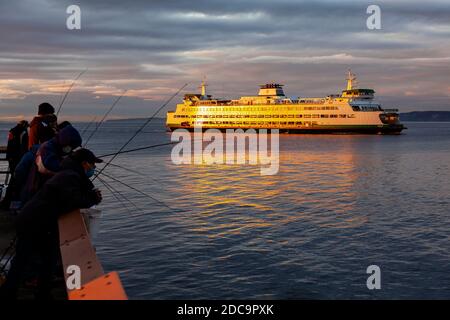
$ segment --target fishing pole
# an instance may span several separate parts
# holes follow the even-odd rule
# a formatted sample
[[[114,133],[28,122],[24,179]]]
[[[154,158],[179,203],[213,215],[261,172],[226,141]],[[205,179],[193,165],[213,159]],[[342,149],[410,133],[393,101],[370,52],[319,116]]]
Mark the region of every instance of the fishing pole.
[[[102,118],[86,141],[84,145],[84,147],[86,147],[91,138],[92,138],[104,121],[107,117],[109,115],[120,100],[125,94],[127,91],[126,89],[114,102],[110,108],[107,111]]]
[[[0,259],[0,263],[4,259],[10,250],[11,250],[11,252],[9,256],[3,265],[0,269],[0,274],[5,272],[3,271],[5,271],[8,264],[11,260],[14,255],[15,251],[15,246],[17,238],[17,236],[15,236],[14,239],[11,240],[10,244],[3,253],[1,258]]]
[[[144,192],[130,185],[111,176],[103,172],[100,174],[102,174],[110,179],[127,187],[139,193],[140,194],[145,196],[149,198],[163,206],[164,206],[174,212],[175,210],[176,209],[172,208],[163,202]]]
[[[116,167],[121,169],[135,174],[140,176],[144,176],[152,180],[157,183],[161,183],[161,181],[152,177],[149,175],[144,174],[138,171],[121,166],[113,163],[110,163],[111,166]]]
[[[99,178],[98,178],[101,183],[110,191],[114,198],[115,197],[122,205],[122,206],[128,210],[130,214],[132,214],[124,203],[117,195],[117,194],[121,196],[124,200],[131,204],[136,210],[140,211],[141,209],[136,206],[133,202],[126,197],[120,192],[103,179]]]
[[[171,145],[179,143],[179,141],[175,141],[171,142],[153,145],[141,147],[136,148],[122,151],[118,153],[118,152],[107,154],[103,154],[105,155],[98,156],[98,158],[102,158],[115,155],[116,154],[122,154],[139,151],[153,148],[163,146]],[[202,141],[201,139],[197,140],[193,139],[194,142],[198,141]]]
[[[118,156],[120,152],[122,152],[129,143],[149,124],[159,112],[161,110],[175,97],[177,96],[179,92],[183,90],[188,84],[186,83],[176,92],[160,107],[159,107],[153,115],[145,121],[145,122],[122,146],[105,165],[93,179],[92,182],[96,179],[98,175],[102,173],[105,168],[109,166],[109,162],[110,163]]]
[[[60,104],[56,114],[58,116],[65,101],[72,88],[76,82],[88,69],[86,69],[82,71],[74,80],[67,91],[66,92],[63,99]]]
[[[97,118],[97,116],[95,116],[88,124],[88,125],[83,128],[83,130],[80,135],[83,136],[84,136],[84,135],[88,130],[93,123],[94,123]]]
[[[165,143],[147,146],[131,149],[113,153],[101,155],[102,156],[98,156],[98,158],[102,158],[119,154],[117,155],[122,154],[144,150],[162,146],[165,146],[175,144],[180,142],[168,142],[170,143]]]
[[[64,90],[61,94],[59,103],[61,103],[64,96]],[[66,82],[64,79],[63,86],[64,88],[66,84]]]

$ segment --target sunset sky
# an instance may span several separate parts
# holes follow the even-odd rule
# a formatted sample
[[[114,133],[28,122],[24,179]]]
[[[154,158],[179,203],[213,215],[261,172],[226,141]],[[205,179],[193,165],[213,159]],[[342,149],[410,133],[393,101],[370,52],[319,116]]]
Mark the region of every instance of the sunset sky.
[[[160,104],[185,83],[190,83],[185,92],[197,92],[203,76],[208,80],[208,93],[225,98],[256,94],[258,85],[267,82],[284,83],[287,96],[323,96],[341,91],[345,86],[345,73],[349,67],[357,74],[360,86],[375,89],[378,97],[385,107],[398,107],[403,112],[417,110],[450,110],[450,1],[358,1],[238,0],[216,1],[211,0],[93,1],[36,0],[0,1],[0,121],[32,116],[40,102],[47,101],[57,106],[63,93],[81,70],[89,69],[75,85],[64,106],[63,118],[75,120],[89,120],[96,115],[101,115],[124,90],[129,90],[111,117],[138,117],[151,115]],[[81,7],[81,30],[67,30],[66,25],[66,7],[74,3]],[[367,30],[367,7],[374,3],[381,7],[382,30]],[[180,95],[166,109],[172,109],[181,99]]]

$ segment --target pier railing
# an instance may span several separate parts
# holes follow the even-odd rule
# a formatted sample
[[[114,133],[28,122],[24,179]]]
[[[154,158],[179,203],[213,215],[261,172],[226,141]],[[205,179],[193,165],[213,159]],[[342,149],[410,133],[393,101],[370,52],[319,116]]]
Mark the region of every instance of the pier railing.
[[[93,247],[89,233],[85,222],[80,210],[76,210],[60,217],[58,222],[59,226],[60,244],[60,249],[64,271],[65,283],[72,274],[67,273],[71,266],[75,266],[79,268],[81,277],[81,288],[69,290],[66,284],[68,300],[127,300],[127,296],[121,282],[117,272],[105,273]]]
[[[0,162],[7,163],[3,165],[2,165],[0,169],[0,176],[4,175],[4,179],[0,180],[0,198],[2,197],[3,191],[8,184],[9,182],[10,175],[10,171],[9,167],[8,160],[6,157],[6,153],[7,147],[5,146],[0,146]]]

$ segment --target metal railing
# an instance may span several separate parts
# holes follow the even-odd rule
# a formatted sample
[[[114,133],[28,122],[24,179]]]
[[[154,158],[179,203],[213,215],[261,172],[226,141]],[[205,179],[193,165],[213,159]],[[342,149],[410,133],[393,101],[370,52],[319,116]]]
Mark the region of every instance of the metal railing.
[[[0,155],[0,163],[3,163],[0,169],[0,175],[4,175],[5,177],[3,181],[4,182],[0,182],[0,200],[3,194],[3,191],[8,184],[10,179],[10,174],[11,174],[7,158],[6,157],[6,153],[7,147],[5,146],[0,146]]]

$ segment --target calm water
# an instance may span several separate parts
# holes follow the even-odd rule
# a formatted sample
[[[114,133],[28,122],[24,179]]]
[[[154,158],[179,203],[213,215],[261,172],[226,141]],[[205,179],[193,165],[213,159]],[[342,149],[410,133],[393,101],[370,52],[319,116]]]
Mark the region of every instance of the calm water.
[[[171,147],[162,147],[120,156],[115,163],[136,171],[131,172],[115,167],[108,168],[106,172],[169,205],[169,209],[140,194],[104,177],[116,189],[135,204],[119,202],[101,183],[96,182],[104,191],[103,214],[96,249],[107,271],[119,270],[129,297],[139,299],[171,299],[284,298],[288,299],[311,298],[450,298],[450,123],[408,123],[409,130],[399,136],[332,135],[280,135],[280,172],[274,176],[260,176],[259,166],[217,165],[213,166],[173,165],[170,158]],[[89,145],[98,154],[116,151],[133,133],[139,122],[107,122]],[[169,141],[171,135],[165,131],[161,119],[149,126],[130,147],[148,145]],[[382,289],[375,292],[366,288],[366,268],[373,263],[381,267],[382,274]],[[1,124],[2,136],[8,126]]]

